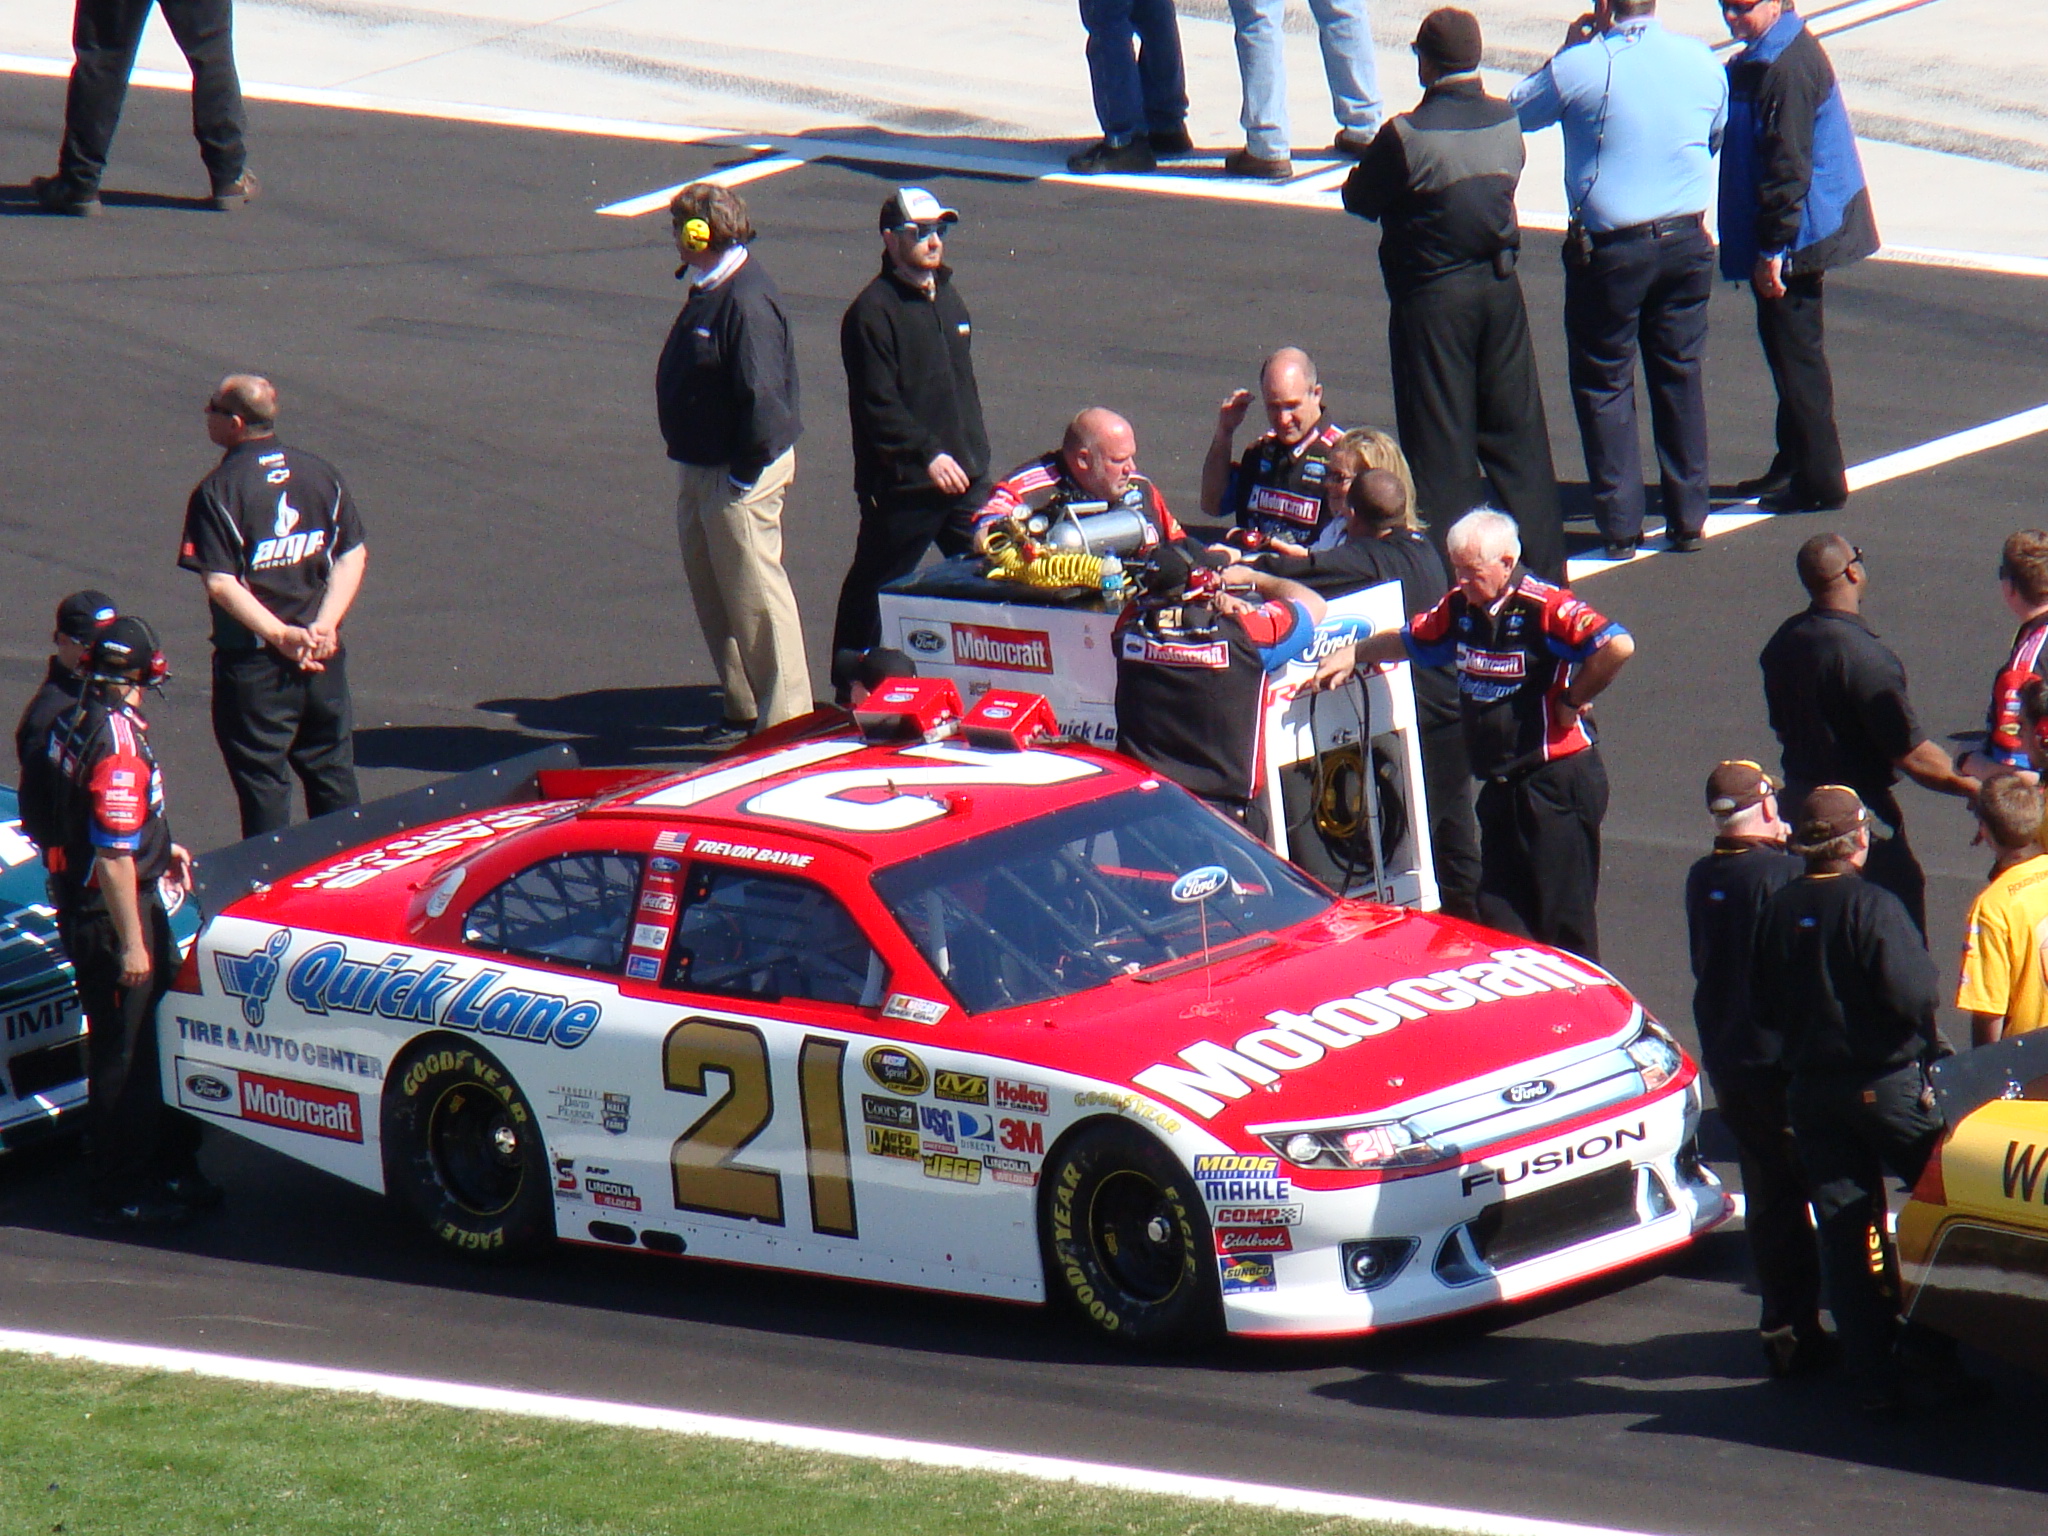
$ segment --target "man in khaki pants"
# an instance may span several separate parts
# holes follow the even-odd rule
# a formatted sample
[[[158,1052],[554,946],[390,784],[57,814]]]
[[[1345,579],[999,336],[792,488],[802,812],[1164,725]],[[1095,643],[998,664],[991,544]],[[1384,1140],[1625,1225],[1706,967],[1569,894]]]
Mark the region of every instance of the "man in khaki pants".
[[[801,428],[794,347],[778,290],[747,248],[755,233],[741,198],[724,186],[698,182],[680,190],[670,205],[688,295],[661,354],[656,383],[659,424],[680,476],[677,517],[683,562],[697,614],[724,687],[724,739],[777,724],[812,709],[811,686],[799,612],[782,561],[781,517]]]

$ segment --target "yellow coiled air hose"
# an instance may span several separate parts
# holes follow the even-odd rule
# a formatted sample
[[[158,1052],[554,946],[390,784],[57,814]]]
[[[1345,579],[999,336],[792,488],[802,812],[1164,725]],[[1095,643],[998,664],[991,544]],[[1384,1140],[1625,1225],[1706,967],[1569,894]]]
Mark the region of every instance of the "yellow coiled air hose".
[[[1102,559],[1086,553],[1053,550],[1024,541],[1000,528],[988,535],[986,576],[1041,588],[1100,587]]]

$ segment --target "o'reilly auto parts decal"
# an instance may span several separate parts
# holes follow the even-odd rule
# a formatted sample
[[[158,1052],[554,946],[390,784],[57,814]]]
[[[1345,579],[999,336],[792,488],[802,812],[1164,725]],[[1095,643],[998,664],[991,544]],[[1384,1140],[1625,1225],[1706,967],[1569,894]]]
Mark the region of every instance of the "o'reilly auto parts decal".
[[[1612,985],[1610,978],[1561,956],[1530,947],[1493,951],[1487,961],[1406,978],[1317,1005],[1306,1013],[1278,1009],[1266,1014],[1266,1026],[1244,1034],[1228,1047],[1203,1039],[1178,1052],[1179,1064],[1159,1063],[1136,1073],[1133,1082],[1207,1120],[1257,1087],[1277,1082],[1282,1074],[1314,1066],[1329,1053],[1399,1028],[1404,1022],[1546,992]]]

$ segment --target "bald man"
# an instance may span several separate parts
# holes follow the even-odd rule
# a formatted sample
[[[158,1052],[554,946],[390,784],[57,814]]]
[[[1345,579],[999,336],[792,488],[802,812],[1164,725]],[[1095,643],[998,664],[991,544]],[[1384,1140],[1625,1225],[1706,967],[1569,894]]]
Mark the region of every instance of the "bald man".
[[[1237,528],[1303,545],[1312,544],[1324,533],[1334,514],[1326,510],[1324,490],[1328,456],[1344,431],[1323,412],[1323,393],[1312,358],[1299,347],[1285,347],[1268,356],[1260,372],[1259,391],[1269,428],[1233,463],[1234,435],[1248,415],[1253,395],[1237,388],[1219,405],[1216,428],[1203,463],[1200,508],[1206,517],[1231,520]]]
[[[240,373],[221,380],[204,407],[207,433],[224,455],[189,498],[178,564],[203,578],[213,626],[213,729],[238,798],[244,838],[285,827],[291,820],[291,775],[302,783],[309,818],[360,803],[353,760],[352,715],[340,629],[362,583],[368,557],[363,528],[352,498],[336,470],[322,459],[277,441],[278,395],[268,379]]]
[[[1798,806],[1813,789],[1837,784],[1854,790],[1874,819],[1865,878],[1897,894],[1924,935],[1924,876],[1905,834],[1902,810],[1892,791],[1900,772],[1933,791],[1974,799],[1979,782],[1956,771],[1948,756],[1921,728],[1909,696],[1903,663],[1861,617],[1860,606],[1870,581],[1862,551],[1837,533],[1810,537],[1798,550],[1794,569],[1811,600],[1808,607],[1782,624],[1759,655],[1770,722],[1782,745],[1783,803]]]
[[[1156,486],[1136,470],[1137,448],[1134,429],[1125,418],[1103,407],[1089,407],[1078,414],[1067,426],[1061,447],[1025,463],[997,482],[974,522],[974,547],[984,549],[989,531],[1004,520],[1022,521],[1038,513],[1054,514],[1072,505],[1080,516],[1107,510],[1129,510],[1145,520],[1145,550],[1186,537]]]

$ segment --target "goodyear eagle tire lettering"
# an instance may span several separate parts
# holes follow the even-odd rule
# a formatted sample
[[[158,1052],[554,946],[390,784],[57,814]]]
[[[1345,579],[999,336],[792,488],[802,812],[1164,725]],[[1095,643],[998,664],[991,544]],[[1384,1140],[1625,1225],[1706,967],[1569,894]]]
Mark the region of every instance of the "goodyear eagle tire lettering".
[[[1179,1343],[1215,1334],[1221,1327],[1220,1293],[1206,1213],[1184,1167],[1157,1139],[1125,1121],[1103,1119],[1085,1123],[1062,1142],[1049,1160],[1040,1210],[1041,1243],[1048,1271],[1048,1289],[1104,1333],[1138,1347]]]
[[[495,1260],[525,1257],[554,1241],[553,1202],[545,1145],[531,1110],[510,1074],[483,1050],[430,1043],[416,1047],[393,1068],[394,1087],[383,1099],[383,1141],[387,1192],[413,1212],[439,1244],[465,1256]]]

